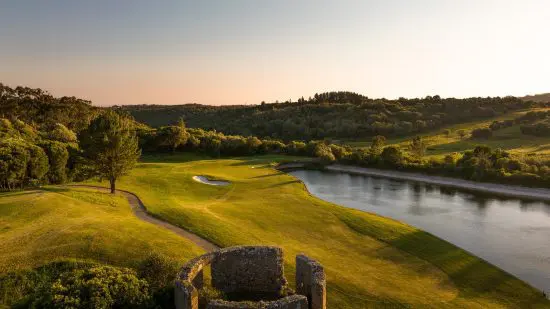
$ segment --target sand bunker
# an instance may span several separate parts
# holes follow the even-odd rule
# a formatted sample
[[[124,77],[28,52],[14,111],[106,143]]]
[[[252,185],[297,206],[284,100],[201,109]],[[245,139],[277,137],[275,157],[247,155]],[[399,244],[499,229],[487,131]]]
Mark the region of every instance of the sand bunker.
[[[230,184],[231,183],[227,181],[217,180],[211,180],[209,179],[205,176],[193,176],[193,180],[205,184],[217,186],[226,186]]]

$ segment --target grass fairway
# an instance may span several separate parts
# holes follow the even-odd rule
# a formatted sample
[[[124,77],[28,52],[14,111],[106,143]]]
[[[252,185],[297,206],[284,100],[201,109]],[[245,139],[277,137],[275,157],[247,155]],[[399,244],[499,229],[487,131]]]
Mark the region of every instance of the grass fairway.
[[[115,196],[86,189],[49,187],[42,190],[28,191],[0,194],[0,273],[15,270],[39,266],[55,260],[72,259],[86,259],[121,266],[133,266],[152,251],[157,251],[182,262],[201,253],[201,249],[188,241],[171,232],[139,220],[134,216],[126,199],[121,196]]]
[[[186,228],[222,246],[245,244],[260,244],[279,245],[285,249],[287,278],[294,283],[294,257],[299,251],[319,260],[325,267],[328,278],[328,296],[329,308],[409,307],[426,308],[549,308],[550,304],[539,292],[517,279],[452,245],[417,229],[390,219],[338,206],[315,198],[308,194],[302,183],[290,176],[273,169],[267,164],[282,157],[259,157],[219,160],[201,158],[194,155],[179,154],[145,158],[129,176],[122,178],[118,187],[137,193],[154,215],[172,223]],[[219,187],[202,184],[192,180],[194,175],[204,175],[233,182],[229,186]]]

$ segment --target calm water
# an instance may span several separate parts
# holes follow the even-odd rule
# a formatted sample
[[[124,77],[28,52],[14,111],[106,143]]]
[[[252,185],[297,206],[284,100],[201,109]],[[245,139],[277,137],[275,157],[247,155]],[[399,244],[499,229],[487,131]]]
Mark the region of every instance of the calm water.
[[[311,193],[320,198],[337,204],[374,213],[399,220],[429,232],[477,255],[522,279],[541,290],[550,291],[550,205],[540,202],[530,202],[511,199],[500,199],[473,194],[453,189],[411,182],[338,173],[314,171],[297,171],[290,173],[303,181]]]

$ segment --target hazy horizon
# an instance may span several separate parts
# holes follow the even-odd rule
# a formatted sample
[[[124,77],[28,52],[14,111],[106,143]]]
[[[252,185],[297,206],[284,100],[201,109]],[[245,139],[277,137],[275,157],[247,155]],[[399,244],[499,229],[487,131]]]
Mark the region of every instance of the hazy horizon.
[[[255,1],[251,0],[190,2],[186,1],[105,1],[83,2],[55,0],[47,3],[24,0],[11,3],[0,3],[0,38],[4,45],[0,51],[0,82],[10,86],[40,87],[56,96],[75,96],[90,100],[96,105],[155,104],[247,104],[292,100],[327,91],[354,91],[374,98],[421,97],[435,94],[445,97],[521,96],[549,92],[550,60],[550,30],[546,24],[550,17],[550,3],[542,0],[512,1],[393,0],[389,1]]]

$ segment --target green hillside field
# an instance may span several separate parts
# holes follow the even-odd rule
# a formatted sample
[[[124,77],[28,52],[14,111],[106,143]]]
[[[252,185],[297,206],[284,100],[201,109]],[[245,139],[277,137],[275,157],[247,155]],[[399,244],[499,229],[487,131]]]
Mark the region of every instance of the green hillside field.
[[[349,209],[319,200],[308,193],[303,184],[291,176],[273,169],[271,163],[288,158],[280,156],[268,156],[228,159],[211,159],[188,154],[177,154],[145,158],[131,174],[120,181],[119,188],[137,193],[153,215],[179,226],[184,227],[222,246],[249,244],[277,245],[284,248],[286,273],[290,283],[294,282],[294,256],[301,251],[320,261],[325,267],[328,279],[328,299],[330,308],[409,307],[423,308],[548,308],[550,304],[540,292],[499,269],[440,239],[405,224],[369,213]],[[224,187],[209,186],[191,180],[197,174],[230,181],[231,185]]]
[[[470,122],[448,126],[444,128],[420,134],[428,146],[426,154],[427,158],[434,157],[441,158],[446,155],[455,152],[461,152],[474,149],[478,145],[487,145],[495,149],[500,148],[518,155],[537,155],[545,157],[550,156],[550,136],[546,137],[540,137],[529,135],[525,135],[521,133],[519,124],[514,126],[498,130],[493,132],[493,136],[489,139],[471,139],[469,135],[473,129],[488,127],[494,121],[511,120],[531,111],[547,111],[547,108],[538,108],[514,112],[487,120]],[[397,145],[406,150],[413,136],[401,137],[388,139],[387,144]],[[343,143],[356,147],[369,147],[371,140],[358,140],[354,141],[346,141]],[[461,138],[458,133],[459,130],[464,130],[467,137]],[[447,130],[451,131],[449,135],[444,132]]]

